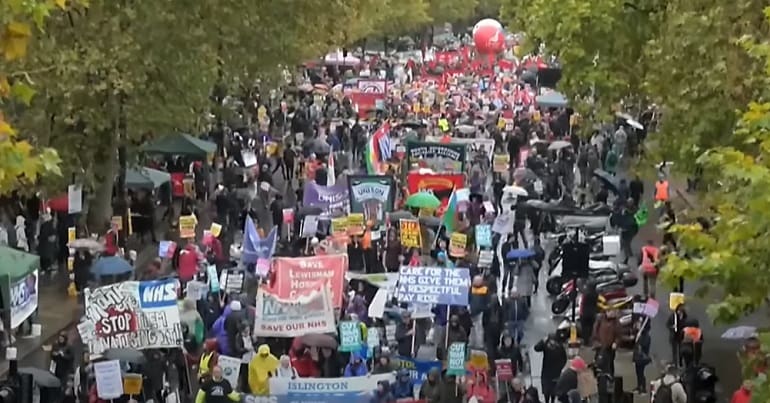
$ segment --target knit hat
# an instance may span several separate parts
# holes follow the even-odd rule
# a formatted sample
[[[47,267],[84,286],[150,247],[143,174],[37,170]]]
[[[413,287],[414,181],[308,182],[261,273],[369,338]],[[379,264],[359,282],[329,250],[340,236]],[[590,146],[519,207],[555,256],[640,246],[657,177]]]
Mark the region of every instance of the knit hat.
[[[232,301],[229,306],[232,311],[235,312],[240,311],[242,308],[240,301],[234,300],[236,301]]]

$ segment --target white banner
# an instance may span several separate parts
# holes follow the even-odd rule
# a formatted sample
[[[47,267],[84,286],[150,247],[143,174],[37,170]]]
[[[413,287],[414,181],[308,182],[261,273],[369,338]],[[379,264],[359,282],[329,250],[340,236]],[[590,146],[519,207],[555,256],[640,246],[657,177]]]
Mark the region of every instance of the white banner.
[[[281,299],[276,295],[262,288],[258,290],[257,296],[254,335],[265,337],[295,337],[313,333],[336,333],[336,329],[333,305],[331,299],[331,295],[324,283],[319,281],[317,290],[295,300]]]
[[[38,307],[39,295],[38,291],[39,281],[38,269],[15,282],[11,283],[10,290],[10,314],[11,328],[15,329],[34,313]]]
[[[85,322],[92,322],[95,332],[94,337],[86,343],[90,354],[97,356],[112,348],[146,349],[151,348],[172,348],[182,346],[183,338],[177,299],[178,282],[174,279],[158,281],[127,281],[122,283],[100,287],[93,290],[85,290]],[[84,328],[91,325],[83,325]]]
[[[359,91],[364,93],[377,94],[385,94],[387,90],[387,81],[383,80],[359,80],[357,83]]]
[[[452,137],[450,143],[451,144],[462,144],[466,145],[466,152],[471,153],[484,152],[491,163],[493,159],[494,149],[495,143],[494,139],[486,138],[458,138]],[[441,137],[435,136],[426,136],[426,142],[441,142]]]

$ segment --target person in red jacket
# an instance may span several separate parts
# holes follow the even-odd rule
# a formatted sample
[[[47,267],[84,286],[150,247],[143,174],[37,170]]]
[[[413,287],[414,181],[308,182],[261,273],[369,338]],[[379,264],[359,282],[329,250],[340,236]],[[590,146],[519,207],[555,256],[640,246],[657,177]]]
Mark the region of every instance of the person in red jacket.
[[[289,355],[291,361],[291,365],[296,371],[299,377],[319,377],[320,373],[307,348],[299,337],[298,337],[293,340]]]
[[[733,393],[730,403],[751,403],[751,392],[752,384],[749,380],[743,382],[742,386],[737,390]]]
[[[102,254],[104,256],[113,256],[117,255],[118,251],[118,234],[117,229],[113,226],[111,222],[107,222],[107,231],[104,236],[105,242],[105,249]]]

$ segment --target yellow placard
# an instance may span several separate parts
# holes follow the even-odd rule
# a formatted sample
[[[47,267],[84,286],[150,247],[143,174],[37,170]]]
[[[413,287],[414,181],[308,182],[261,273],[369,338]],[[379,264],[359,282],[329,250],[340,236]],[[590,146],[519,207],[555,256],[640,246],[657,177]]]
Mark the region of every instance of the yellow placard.
[[[143,382],[142,376],[138,374],[126,374],[123,378],[123,386],[124,394],[131,395],[137,395],[141,394],[142,390]]]
[[[499,130],[504,130],[506,126],[506,122],[505,118],[501,117],[500,117],[497,122],[497,126]]]
[[[331,221],[332,228],[331,231],[332,234],[347,234],[348,228],[348,217],[341,217],[339,218],[333,218]]]
[[[184,238],[188,239],[195,238],[195,229],[197,220],[194,215],[189,215],[187,216],[181,216],[179,219],[179,232],[180,238]]]
[[[455,232],[450,236],[449,252],[450,256],[455,257],[464,257],[466,254],[467,239],[467,235],[459,232]]]
[[[365,222],[363,213],[350,213],[347,218],[347,230],[350,235],[363,235],[365,228]]]
[[[510,163],[510,154],[495,154],[493,157],[493,168],[494,172],[504,173],[509,171]]]
[[[77,236],[75,227],[69,227],[68,230],[68,243],[70,243],[76,240]]]
[[[194,179],[192,178],[184,178],[183,181],[183,185],[184,193],[186,197],[194,198],[195,196],[195,188]]]
[[[420,113],[421,109],[421,106],[419,102],[417,102],[413,104],[413,112],[416,113]]]
[[[111,219],[111,223],[112,227],[119,231],[123,229],[123,217],[121,216],[113,216]]]
[[[422,108],[422,112],[427,115],[431,113],[431,106],[429,105],[424,105]]]
[[[435,211],[435,209],[421,208],[418,213],[418,217],[431,217],[434,215]]]
[[[400,241],[402,246],[410,248],[420,248],[422,244],[421,239],[421,235],[419,222],[416,220],[412,220],[400,219],[399,221],[400,235]]]
[[[67,268],[68,272],[72,272],[74,269],[74,258],[75,257],[71,256],[67,258]]]
[[[209,232],[215,237],[219,237],[220,233],[221,233],[222,227],[221,225],[216,223],[212,223],[210,227]]]
[[[674,310],[679,306],[685,303],[685,294],[676,292],[671,292],[669,295],[669,309],[673,311]]]

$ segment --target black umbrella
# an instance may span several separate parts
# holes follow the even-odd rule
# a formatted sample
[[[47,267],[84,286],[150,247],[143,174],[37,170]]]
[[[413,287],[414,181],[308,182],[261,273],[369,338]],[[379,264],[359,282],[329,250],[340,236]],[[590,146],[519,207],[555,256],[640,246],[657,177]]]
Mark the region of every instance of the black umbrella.
[[[599,169],[593,171],[593,176],[597,177],[604,185],[608,190],[613,192],[618,195],[619,191],[619,181],[617,177],[606,171]]]
[[[103,357],[108,360],[118,360],[126,363],[142,365],[146,362],[146,358],[142,352],[138,350],[134,349],[122,348],[112,348],[114,349],[109,349],[104,352]]]
[[[441,225],[441,221],[438,217],[432,216],[429,216],[425,217],[420,217],[419,220],[420,224],[433,228],[437,228]]]
[[[38,387],[47,388],[59,388],[61,384],[60,380],[54,375],[50,372],[42,369],[31,367],[22,367],[17,369],[20,374],[27,374],[32,375],[33,379],[35,383]]]
[[[401,211],[396,211],[389,213],[389,217],[391,221],[395,221],[403,219],[408,220],[412,220],[416,218],[412,213],[408,211],[400,210]]]
[[[297,211],[297,215],[300,217],[310,216],[315,215],[319,215],[321,214],[323,210],[319,207],[313,206],[303,206]]]
[[[399,127],[405,127],[413,129],[417,129],[426,127],[427,125],[425,122],[416,120],[412,120],[414,121],[407,121],[399,124]]]

